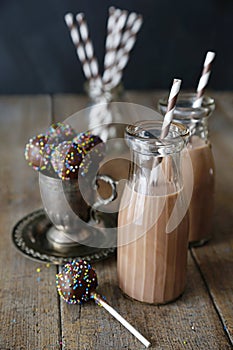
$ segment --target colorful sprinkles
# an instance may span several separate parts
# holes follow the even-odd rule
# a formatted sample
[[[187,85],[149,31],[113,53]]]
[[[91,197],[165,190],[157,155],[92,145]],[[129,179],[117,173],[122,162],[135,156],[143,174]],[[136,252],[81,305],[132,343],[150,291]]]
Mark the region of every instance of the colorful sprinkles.
[[[73,142],[77,143],[81,148],[87,152],[89,151],[98,144],[102,143],[102,141],[100,137],[89,132],[84,132],[86,133],[81,133],[74,137]]]
[[[74,138],[76,134],[74,130],[70,125],[59,122],[55,123],[53,123],[46,132],[46,134],[48,137],[49,138],[48,143],[54,145],[52,146],[56,146],[60,144],[61,142],[66,141],[70,141]]]
[[[28,164],[38,171],[47,171],[48,174],[52,176],[58,176],[61,180],[78,179],[79,168],[82,176],[86,175],[91,167],[96,167],[103,158],[105,154],[105,146],[100,137],[89,132],[83,133],[76,135],[74,130],[68,125],[59,122],[59,123],[52,124],[45,134],[40,134],[30,139],[25,148],[25,157],[28,162]]]
[[[83,161],[80,165],[81,176],[85,176],[87,174],[92,165],[94,166],[100,162],[103,158],[105,153],[105,145],[99,136],[93,134],[89,132],[85,132],[87,133],[81,133],[76,136],[73,140],[75,142],[84,150],[84,157]]]
[[[96,272],[88,262],[84,260],[73,260],[73,261],[64,265],[62,272],[56,275],[56,281],[57,289],[59,294],[67,303],[72,304],[80,304],[87,301],[91,298],[90,294],[95,291],[98,284]]]
[[[49,148],[47,145],[48,139],[47,135],[42,134],[40,134],[30,139],[25,148],[25,158],[28,162],[29,165],[33,167],[34,170],[40,171],[45,170],[48,163],[48,159],[46,156],[47,148]]]

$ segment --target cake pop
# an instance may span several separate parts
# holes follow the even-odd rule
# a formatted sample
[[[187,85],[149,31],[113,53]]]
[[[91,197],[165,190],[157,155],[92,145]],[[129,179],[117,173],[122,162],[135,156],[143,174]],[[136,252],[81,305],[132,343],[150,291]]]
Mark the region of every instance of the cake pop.
[[[80,164],[81,164],[83,159],[84,153],[83,149],[79,147],[80,146],[73,142],[72,142],[71,146],[66,154],[64,165],[64,168],[62,174],[62,179],[77,179],[78,177],[78,173]]]
[[[38,134],[40,135],[35,136],[29,140],[25,147],[25,158],[28,162],[29,165],[33,167],[33,169],[38,171],[45,170],[49,160],[48,153],[49,155],[49,146],[47,145],[48,139],[47,135],[42,134]]]
[[[60,144],[65,140],[72,140],[76,134],[74,130],[67,124],[64,124],[59,122],[51,125],[45,134],[40,134],[30,139],[25,148],[25,157],[28,162],[28,164],[34,168],[34,170],[41,171],[48,171],[51,176],[55,175],[51,166],[50,161],[51,155],[54,150],[54,148]]]
[[[63,268],[62,272],[57,275],[57,281],[56,279],[58,291],[60,295],[67,303],[72,304],[80,304],[87,301],[91,298],[91,293],[94,292],[98,284],[97,280],[97,276],[94,269],[92,268],[90,264],[85,261],[81,260],[81,261],[74,260],[70,263],[67,263]]]
[[[95,271],[91,265],[84,260],[74,260],[64,265],[60,273],[56,275],[56,281],[57,289],[59,294],[64,300],[66,302],[70,304],[80,304],[89,300],[92,299],[99,305],[103,307],[125,327],[139,340],[148,348],[152,344],[145,338],[131,325],[114,309],[96,292],[96,288],[98,284],[97,279],[97,275]]]
[[[56,173],[57,173],[58,177],[62,179],[62,180],[73,179],[77,179],[78,177],[79,166],[81,163],[83,159],[84,153],[82,149],[75,143],[71,141],[64,141],[58,145],[52,152],[51,157],[51,162]]]
[[[75,131],[70,125],[59,122],[55,123],[53,123],[48,129],[46,132],[46,134],[48,137],[48,143],[53,145],[53,148],[64,141],[71,141],[76,135]]]
[[[81,133],[76,136],[73,140],[73,142],[77,143],[79,145],[87,152],[97,145],[100,144],[104,145],[102,140],[100,137],[89,132],[84,132],[86,133]]]
[[[80,172],[82,176],[88,175],[86,174],[91,171],[91,174],[95,173],[100,162],[104,157],[106,148],[105,145],[100,137],[89,132],[85,132],[87,133],[81,133],[76,136],[73,140],[75,142],[84,150],[84,158],[82,164],[80,164]]]

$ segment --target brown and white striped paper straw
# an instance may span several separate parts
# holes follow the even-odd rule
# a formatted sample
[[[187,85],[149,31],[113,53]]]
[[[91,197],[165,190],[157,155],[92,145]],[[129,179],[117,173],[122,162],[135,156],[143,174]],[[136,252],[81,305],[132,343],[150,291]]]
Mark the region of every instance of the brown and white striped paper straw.
[[[181,84],[181,80],[179,79],[174,79],[173,82],[170,92],[168,100],[168,105],[166,114],[165,114],[161,132],[160,138],[163,139],[167,136],[169,131],[170,125],[172,121],[173,115],[174,112],[177,99],[180,89]]]
[[[109,19],[108,24],[108,34],[106,40],[106,51],[105,55],[104,64],[103,83],[105,84],[111,81],[116,73],[116,56],[118,48],[121,42],[122,32],[123,29],[128,15],[128,11],[124,10],[122,11],[118,9],[114,9],[110,8],[109,13],[110,11]],[[113,21],[110,22],[111,18],[112,16],[114,21],[112,28],[109,28],[109,22],[112,23]],[[111,13],[110,9],[112,10]]]
[[[93,82],[101,87],[102,83],[99,74],[99,68],[97,60],[94,54],[94,49],[93,44],[90,38],[89,33],[88,27],[83,13],[79,13],[76,15],[76,19],[79,25],[80,36],[81,36],[83,43],[86,56],[87,59],[89,63],[91,71],[91,78],[95,81]]]
[[[116,57],[115,65],[115,69],[110,86],[115,87],[120,81],[122,77],[123,71],[123,70],[126,66],[129,60],[129,56],[132,49],[136,41],[136,36],[137,34],[140,29],[143,22],[142,16],[135,13],[131,13],[128,18],[124,32],[121,39],[121,43],[120,47],[117,52]]]
[[[66,24],[70,31],[70,35],[73,43],[76,49],[76,52],[79,59],[81,63],[85,77],[89,80],[91,79],[92,75],[92,74],[89,62],[87,61],[85,52],[84,47],[80,39],[80,37],[77,26],[74,23],[74,21],[73,14],[69,13],[67,13],[64,17]]]
[[[173,115],[174,112],[177,99],[180,89],[181,84],[181,80],[179,79],[174,79],[173,82],[170,92],[168,100],[168,104],[167,111],[165,115],[162,127],[160,138],[161,140],[165,138],[167,135],[169,131],[170,125],[172,121]],[[154,158],[152,170],[150,176],[149,181],[153,186],[157,184],[158,179],[159,175],[159,166],[162,161],[162,157]]]
[[[104,68],[103,76],[102,79],[104,84],[106,84],[111,78],[112,68],[114,64],[115,60],[116,51],[115,42],[116,28],[116,24],[120,15],[121,15],[121,10],[116,8],[112,6],[112,7],[109,8],[109,15],[107,25],[107,32],[105,46]]]
[[[201,107],[203,98],[204,97],[204,93],[206,86],[207,86],[211,71],[211,66],[213,61],[215,57],[215,53],[211,51],[209,51],[208,53],[207,51],[206,57],[204,63],[202,74],[198,84],[197,90],[197,94],[196,99],[193,104],[194,109],[195,108],[197,108]]]
[[[117,54],[118,65],[120,69],[123,69],[127,63],[127,60],[125,65],[123,65],[121,61],[124,56],[128,57],[129,59],[129,54],[133,47],[136,41],[136,36],[141,27],[143,20],[141,15],[137,15],[135,19],[134,23],[132,23],[132,26],[128,27],[125,31],[122,37],[121,46]]]

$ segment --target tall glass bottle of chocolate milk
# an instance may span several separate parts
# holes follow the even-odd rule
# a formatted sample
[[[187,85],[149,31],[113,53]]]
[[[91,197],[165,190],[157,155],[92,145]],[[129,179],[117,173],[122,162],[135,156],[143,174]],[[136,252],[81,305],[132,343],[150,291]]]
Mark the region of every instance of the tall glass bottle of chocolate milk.
[[[169,302],[179,297],[183,292],[185,287],[188,239],[188,225],[187,206],[184,196],[180,157],[184,144],[184,140],[187,136],[187,129],[180,124],[172,123],[167,138],[160,140],[162,121],[141,121],[131,125],[127,126],[125,136],[131,155],[131,161],[128,182],[125,186],[118,215],[118,233],[117,266],[119,286],[125,294],[139,301],[156,304],[161,304]]]
[[[192,195],[189,207],[189,241],[191,246],[198,246],[203,244],[208,241],[211,235],[211,228],[214,206],[214,185],[215,169],[213,156],[210,142],[208,136],[208,119],[215,107],[214,100],[211,98],[206,96],[204,97],[200,108],[193,108],[193,104],[196,99],[196,94],[189,93],[185,94],[179,94],[178,100],[176,104],[176,108],[173,115],[173,120],[181,123],[188,127],[190,132],[188,146],[187,148],[192,162],[193,172],[193,185],[190,184],[190,173],[186,168],[185,160],[183,163],[183,173],[185,185],[189,191],[192,185]],[[167,102],[166,98],[159,101],[159,108],[162,114],[166,114]]]

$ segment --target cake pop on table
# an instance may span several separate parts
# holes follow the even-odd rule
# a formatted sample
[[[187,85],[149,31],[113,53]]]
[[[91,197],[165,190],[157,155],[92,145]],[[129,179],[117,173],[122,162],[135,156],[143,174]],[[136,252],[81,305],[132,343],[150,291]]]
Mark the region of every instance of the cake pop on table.
[[[68,263],[63,266],[61,272],[56,275],[56,284],[59,295],[63,298],[63,300],[69,304],[81,304],[88,301],[92,299],[99,305],[103,307],[137,338],[139,340],[148,348],[152,344],[145,338],[131,325],[114,309],[103,299],[104,298],[95,291],[98,285],[97,275],[95,269],[87,261],[83,260],[77,260],[75,259]]]

